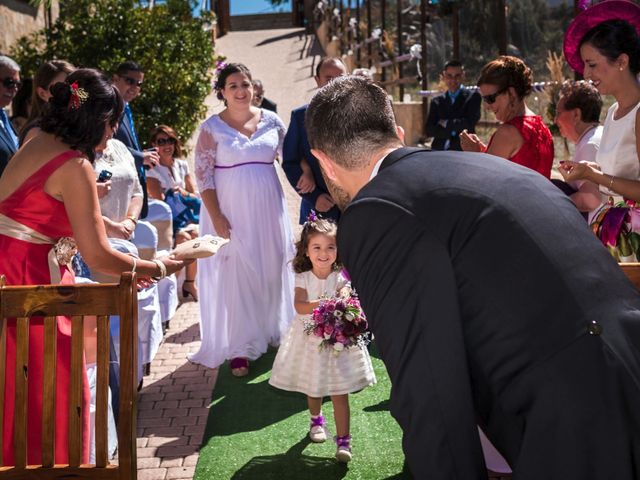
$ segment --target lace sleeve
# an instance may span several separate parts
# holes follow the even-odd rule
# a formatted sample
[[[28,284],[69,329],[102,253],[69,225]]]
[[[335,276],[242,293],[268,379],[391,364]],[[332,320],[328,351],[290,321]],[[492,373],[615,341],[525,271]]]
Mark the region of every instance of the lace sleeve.
[[[284,158],[283,157],[283,148],[284,138],[286,134],[286,128],[282,120],[277,114],[273,114],[273,126],[277,129],[278,137],[278,141],[277,154],[280,159]]]
[[[214,171],[217,146],[213,133],[203,124],[200,130],[195,150],[195,156],[194,169],[199,191],[211,190],[215,190]]]

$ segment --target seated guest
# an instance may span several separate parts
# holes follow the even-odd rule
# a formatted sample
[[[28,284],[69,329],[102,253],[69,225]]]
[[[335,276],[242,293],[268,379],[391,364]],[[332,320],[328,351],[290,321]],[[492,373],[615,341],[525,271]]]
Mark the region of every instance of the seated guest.
[[[12,59],[4,55],[0,55],[0,176],[1,176],[9,161],[16,152],[18,148],[18,138],[5,109],[10,104],[17,93],[21,85],[20,74],[20,66]]]
[[[264,96],[265,91],[261,80],[255,79],[252,81],[254,89],[254,96],[252,100],[254,106],[272,111],[277,113],[277,104]]]
[[[159,165],[147,173],[148,190],[150,198],[160,200],[168,200],[166,195],[177,196],[187,202],[196,203],[199,214],[199,199],[186,161],[180,158],[182,154],[182,148],[181,143],[176,133],[171,127],[164,125],[159,125],[151,131],[150,144],[155,147],[160,159]],[[184,218],[174,217],[175,243],[181,244],[198,236],[197,220],[196,215],[191,212],[190,218]],[[197,270],[197,263],[193,262],[185,268],[185,279],[182,287],[183,297],[191,296],[197,301],[199,296],[195,281]]]
[[[21,144],[33,137],[39,130],[39,122],[44,112],[44,107],[51,97],[50,87],[58,82],[62,82],[76,69],[73,65],[66,61],[62,60],[53,60],[55,61],[46,62],[40,66],[34,77],[31,98],[30,112],[27,120],[25,124],[19,131]]]
[[[575,151],[571,161],[578,162],[595,162],[602,134],[603,127],[599,125],[599,119],[602,107],[602,100],[597,90],[592,84],[585,82],[574,82],[568,81],[563,84],[556,107],[555,123],[559,128],[561,135],[575,144]],[[586,180],[577,180],[566,182],[575,191],[569,196],[580,211],[588,215],[596,209],[602,202],[602,197],[597,184]],[[558,169],[565,179],[568,174],[564,168]]]
[[[483,66],[477,83],[483,100],[488,108],[502,124],[495,131],[488,145],[484,144],[475,134],[463,131],[460,136],[461,146],[464,151],[483,152],[498,156],[537,171],[549,179],[554,156],[554,147],[551,133],[541,117],[533,113],[526,105],[525,98],[531,93],[533,83],[531,70],[522,60],[511,56],[501,56]]]

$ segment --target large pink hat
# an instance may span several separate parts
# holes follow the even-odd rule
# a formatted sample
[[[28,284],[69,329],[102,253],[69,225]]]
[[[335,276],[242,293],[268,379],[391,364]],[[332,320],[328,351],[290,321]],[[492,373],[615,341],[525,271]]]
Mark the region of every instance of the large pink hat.
[[[564,37],[564,46],[563,48],[565,57],[572,69],[581,74],[583,73],[584,65],[579,50],[580,44],[586,33],[599,24],[606,21],[615,19],[624,20],[635,27],[640,36],[640,5],[634,2],[627,0],[605,0],[590,7],[577,15],[568,27]]]

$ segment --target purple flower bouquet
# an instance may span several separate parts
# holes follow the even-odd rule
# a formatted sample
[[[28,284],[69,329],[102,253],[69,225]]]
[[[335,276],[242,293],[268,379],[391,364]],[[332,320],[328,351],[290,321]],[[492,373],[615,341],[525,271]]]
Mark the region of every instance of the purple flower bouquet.
[[[322,339],[319,350],[332,349],[336,355],[346,348],[357,346],[362,349],[370,342],[371,338],[366,317],[362,309],[358,298],[354,292],[348,297],[335,296],[321,300],[319,306],[314,309],[310,319],[305,322],[305,332],[309,335],[313,335]]]

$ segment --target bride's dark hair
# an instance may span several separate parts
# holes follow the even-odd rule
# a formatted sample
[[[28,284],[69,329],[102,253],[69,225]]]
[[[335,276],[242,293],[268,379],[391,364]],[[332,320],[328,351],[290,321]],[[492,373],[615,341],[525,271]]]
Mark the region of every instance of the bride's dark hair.
[[[52,96],[46,106],[40,124],[41,130],[54,135],[72,148],[83,152],[92,163],[95,156],[94,150],[101,142],[105,134],[105,128],[114,128],[122,115],[124,107],[122,98],[117,90],[100,71],[92,69],[78,69],[67,77],[64,82],[58,82],[50,88]],[[73,84],[75,88],[82,89],[86,95],[85,99],[73,105]]]

